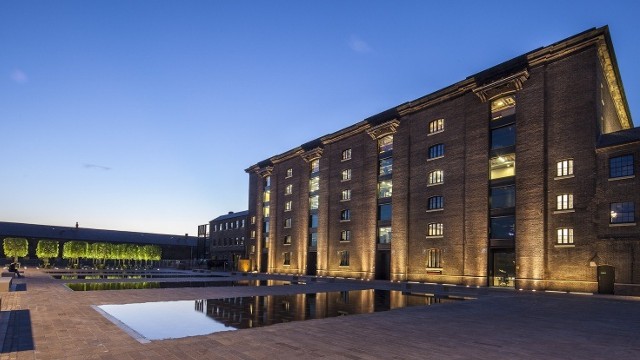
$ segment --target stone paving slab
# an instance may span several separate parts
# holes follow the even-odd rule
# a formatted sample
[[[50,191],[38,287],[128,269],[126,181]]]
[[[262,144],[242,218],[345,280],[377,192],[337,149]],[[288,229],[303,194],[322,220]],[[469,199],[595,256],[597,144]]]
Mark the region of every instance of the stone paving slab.
[[[24,279],[17,280],[17,284],[26,284],[26,290],[2,294],[0,318],[0,338],[5,333],[0,359],[137,359],[379,359],[640,359],[640,298],[595,296],[449,288],[446,292],[478,295],[478,299],[424,307],[413,307],[378,313],[284,323],[270,326],[175,339],[140,343],[97,312],[91,305],[118,304],[155,301],[186,300],[273,294],[334,291],[376,287],[385,289],[400,288],[405,285],[383,282],[367,282],[340,280],[329,282],[309,282],[305,285],[258,287],[190,288],[73,292],[64,285],[65,281],[55,280],[40,271],[28,269]],[[434,292],[440,291],[438,287],[431,287]]]

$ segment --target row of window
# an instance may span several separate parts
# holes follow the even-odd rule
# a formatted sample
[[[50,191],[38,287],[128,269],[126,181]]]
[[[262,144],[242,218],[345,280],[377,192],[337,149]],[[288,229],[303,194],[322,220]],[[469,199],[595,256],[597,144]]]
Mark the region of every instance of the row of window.
[[[245,226],[245,219],[240,219],[242,220],[237,220],[213,225],[213,232],[220,231],[234,229],[244,228]]]
[[[235,238],[234,238],[213,239],[212,244],[214,246],[229,246],[240,245],[244,245],[245,238],[243,237],[237,237]]]
[[[428,249],[426,255],[426,260],[425,264],[426,268],[435,269],[441,269],[441,263],[442,251],[439,249]],[[342,250],[338,252],[339,266],[346,267],[350,265],[350,250]],[[283,266],[290,266],[291,264],[292,252],[283,252]]]

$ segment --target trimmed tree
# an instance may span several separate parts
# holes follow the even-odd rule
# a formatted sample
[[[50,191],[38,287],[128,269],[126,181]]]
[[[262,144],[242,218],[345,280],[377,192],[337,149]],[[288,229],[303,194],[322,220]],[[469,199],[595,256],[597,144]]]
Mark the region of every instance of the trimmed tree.
[[[28,253],[28,240],[25,238],[14,238],[8,237],[10,238],[4,238],[3,245],[3,249],[6,257],[13,257],[15,263],[18,261],[18,257],[25,257]]]
[[[49,266],[49,259],[58,257],[59,251],[59,242],[52,240],[40,240],[37,245],[36,250],[36,256],[43,261],[44,268]]]
[[[69,241],[63,244],[63,258],[70,260],[72,267],[78,267],[79,263],[79,259],[87,256],[88,248],[88,243],[83,241]]]

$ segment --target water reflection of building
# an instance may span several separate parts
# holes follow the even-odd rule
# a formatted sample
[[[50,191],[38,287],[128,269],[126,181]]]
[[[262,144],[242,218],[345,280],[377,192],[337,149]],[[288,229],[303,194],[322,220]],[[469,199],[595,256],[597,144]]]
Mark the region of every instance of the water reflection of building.
[[[591,30],[528,53],[474,75],[441,90],[390,109],[345,128],[249,166],[250,255],[257,270],[265,272],[429,282],[536,289],[613,292],[614,280],[617,291],[640,290],[640,235],[636,223],[636,203],[640,202],[639,179],[635,174],[640,156],[640,131],[633,128],[607,27]]]

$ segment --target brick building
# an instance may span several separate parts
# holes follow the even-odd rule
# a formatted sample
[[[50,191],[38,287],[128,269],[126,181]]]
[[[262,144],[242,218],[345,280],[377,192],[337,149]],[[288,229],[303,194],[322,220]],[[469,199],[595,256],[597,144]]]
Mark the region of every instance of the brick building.
[[[246,225],[247,221],[248,211],[233,212],[217,217],[209,222],[210,234],[210,249],[211,259],[214,260],[214,266],[219,267],[225,267],[225,262],[227,268],[234,266],[240,258],[244,258],[246,253],[245,246],[245,242],[248,234]]]
[[[640,232],[636,224],[635,204],[640,203],[636,173],[640,156],[640,132],[633,127],[607,26],[590,30],[507,61],[433,93],[398,106],[249,167],[249,247],[254,269],[270,272],[445,283],[538,289],[612,292],[615,280],[616,293],[640,290]]]

